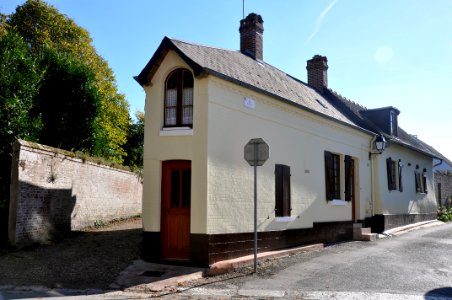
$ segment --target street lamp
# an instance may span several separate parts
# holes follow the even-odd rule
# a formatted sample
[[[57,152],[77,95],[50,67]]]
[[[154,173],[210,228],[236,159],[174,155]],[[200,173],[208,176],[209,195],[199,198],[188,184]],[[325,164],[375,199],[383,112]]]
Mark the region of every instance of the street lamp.
[[[375,140],[375,147],[380,154],[383,152],[386,146],[386,140],[383,135],[382,136],[381,134],[377,136]]]

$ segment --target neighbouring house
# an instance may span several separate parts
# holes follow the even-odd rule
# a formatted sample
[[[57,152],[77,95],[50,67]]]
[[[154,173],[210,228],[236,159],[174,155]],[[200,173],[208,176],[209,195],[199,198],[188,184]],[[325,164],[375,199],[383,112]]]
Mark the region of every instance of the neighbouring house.
[[[268,64],[263,59],[263,19],[253,12],[240,22],[240,52],[190,43],[165,37],[155,53],[136,79],[146,92],[143,205],[143,257],[151,261],[176,260],[206,266],[218,261],[253,253],[253,170],[244,159],[244,147],[251,138],[261,138],[270,146],[270,157],[258,171],[258,252],[317,242],[331,242],[353,239],[353,223],[362,223],[377,233],[396,226],[436,218],[436,204],[433,181],[433,159],[448,160],[431,147],[401,129],[396,121],[400,111],[393,107],[368,109],[346,99],[329,89],[327,83],[327,58],[317,54],[307,62],[308,83],[303,82]]]

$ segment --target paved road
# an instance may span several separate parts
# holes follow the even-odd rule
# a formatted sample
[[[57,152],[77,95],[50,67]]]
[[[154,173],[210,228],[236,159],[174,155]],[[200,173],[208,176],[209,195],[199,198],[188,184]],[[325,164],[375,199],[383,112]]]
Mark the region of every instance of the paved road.
[[[250,296],[255,297],[321,299],[365,299],[452,299],[452,223],[439,226],[412,231],[400,236],[383,239],[371,243],[361,242],[352,242],[331,246],[320,252],[304,254],[289,258],[281,265],[274,266],[261,271],[256,275],[243,277],[207,285],[185,291],[179,296],[189,298]],[[443,296],[437,298],[433,296]]]

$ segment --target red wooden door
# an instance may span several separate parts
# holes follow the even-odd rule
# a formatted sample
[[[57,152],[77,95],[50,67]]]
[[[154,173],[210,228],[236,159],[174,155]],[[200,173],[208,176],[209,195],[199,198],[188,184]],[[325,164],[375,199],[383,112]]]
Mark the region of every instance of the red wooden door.
[[[162,187],[161,236],[162,254],[164,259],[180,259],[184,260],[189,259],[190,218],[191,190],[191,161],[183,160],[173,160],[169,161],[164,161],[162,165]]]

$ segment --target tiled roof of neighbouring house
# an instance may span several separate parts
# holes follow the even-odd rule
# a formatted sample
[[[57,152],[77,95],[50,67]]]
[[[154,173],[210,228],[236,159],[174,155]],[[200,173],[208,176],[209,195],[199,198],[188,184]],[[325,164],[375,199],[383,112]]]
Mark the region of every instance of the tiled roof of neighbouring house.
[[[370,131],[383,134],[388,140],[403,146],[410,148],[414,150],[444,161],[451,166],[451,161],[435,149],[416,137],[408,133],[399,126],[398,129],[398,136],[393,136],[384,134],[381,129],[365,116],[362,112],[367,110],[367,108],[348,99],[342,96],[330,89],[326,89],[324,92],[325,97],[339,110],[345,114],[358,125]]]
[[[330,89],[325,89],[322,93],[305,83],[262,61],[256,60],[238,51],[229,50],[190,43],[165,37],[156,52],[142,71],[135,79],[142,85],[148,84],[168,51],[173,49],[194,71],[195,76],[210,75],[216,76],[239,85],[273,97],[306,110],[340,122],[367,132],[377,134],[383,131],[361,113],[368,109],[341,96]],[[451,162],[432,147],[406,132],[399,127],[398,137],[385,135],[388,140],[432,157],[441,159],[449,163]]]

